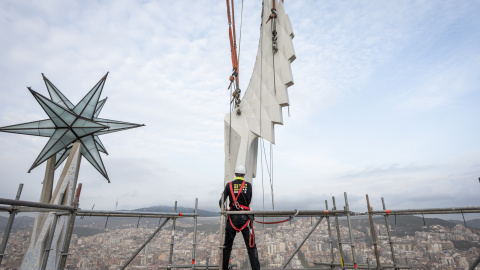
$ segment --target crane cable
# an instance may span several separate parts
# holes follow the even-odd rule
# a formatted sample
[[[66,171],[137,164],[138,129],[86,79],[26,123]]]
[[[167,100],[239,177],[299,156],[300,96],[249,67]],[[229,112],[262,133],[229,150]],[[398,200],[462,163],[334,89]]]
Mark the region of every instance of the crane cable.
[[[274,200],[273,177],[273,150],[272,143],[270,143],[270,167],[268,164],[264,140],[262,136],[262,127],[261,123],[262,115],[262,86],[263,64],[261,68],[260,91],[260,109],[259,113],[260,117],[260,137],[262,138],[261,142],[263,150],[263,155],[260,153],[261,157],[262,180],[263,206],[263,210],[265,210],[265,200],[263,178],[263,157],[265,157],[265,162],[269,178],[270,184],[272,204],[272,208],[274,211]],[[272,0],[273,4],[271,11],[272,12],[265,23],[266,24],[272,19],[271,27],[272,35],[272,42],[273,58],[277,50],[274,50],[277,48],[276,43],[276,29],[275,20],[277,17],[275,4],[276,0]],[[273,61],[274,90],[276,96],[275,77],[275,67]],[[260,59],[264,58],[263,57],[263,47],[261,43],[261,54]],[[263,9],[262,7],[262,25],[263,23]],[[261,65],[263,62],[261,60]],[[262,152],[262,148],[260,151]]]
[[[230,102],[235,104],[235,108],[239,106],[240,102],[240,95],[239,80],[238,73],[239,75],[239,70],[237,52],[236,36],[235,23],[234,4],[234,0],[226,0],[227,10],[227,14],[229,29],[229,35],[231,55],[232,65],[232,74],[229,79],[230,83],[228,89],[231,89],[232,85],[233,85],[235,89],[232,94],[232,98]],[[242,8],[242,14],[243,12],[243,6]]]
[[[226,0],[227,10],[227,14],[229,29],[229,35],[232,65],[232,74],[230,77],[230,84],[228,88],[233,98],[230,102],[230,114],[229,151],[230,153],[231,137],[231,120],[232,104],[234,108],[238,107],[240,100],[239,77],[240,43],[239,44],[239,51],[237,57],[236,31],[235,26],[234,0]],[[272,208],[274,211],[274,200],[273,177],[273,152],[272,143],[270,143],[270,167],[268,164],[263,137],[262,140],[262,144],[266,167],[268,172],[272,199]],[[267,24],[272,18],[272,33],[274,36],[275,40],[271,39],[275,44],[272,44],[274,49],[273,54],[275,54],[276,42],[276,29],[274,21],[277,17],[276,12],[276,0],[272,0],[273,4],[272,13],[266,22]],[[243,21],[243,0],[242,1],[240,32],[239,42],[241,42],[241,33]],[[264,194],[263,181],[263,159],[261,156],[262,172],[262,190]],[[235,89],[232,94],[232,84]],[[275,70],[273,73],[275,79]],[[276,89],[274,89],[275,95],[276,93]],[[263,202],[264,200],[264,196],[263,194]],[[263,203],[263,209],[264,207],[264,201]]]
[[[230,91],[230,97],[233,97],[230,101],[230,108],[229,139],[229,155],[231,151],[231,130],[232,116],[231,114],[234,108],[238,107],[240,103],[240,92],[238,75],[239,73],[239,64],[240,54],[241,34],[243,22],[243,0],[242,1],[241,19],[239,45],[238,54],[237,58],[236,39],[235,21],[234,4],[234,0],[226,0],[227,10],[227,14],[229,29],[229,35],[231,55],[232,65],[232,74],[229,79],[230,79],[230,83],[228,88]],[[232,84],[234,89],[232,94]],[[231,14],[229,13],[231,9]]]
[[[272,46],[273,75],[274,81],[273,83],[274,87],[274,93],[276,97],[276,85],[275,62],[275,54],[278,50],[277,41],[276,20],[277,16],[276,9],[276,0],[272,0],[272,6],[271,13],[265,23],[266,24],[271,20]],[[272,208],[274,211],[274,200],[273,177],[273,146],[270,142],[270,167],[268,166],[264,142],[262,138],[263,153],[265,157],[265,161],[267,169],[269,175],[271,194],[272,204]],[[262,165],[262,190],[263,188],[263,163]]]
[[[274,198],[273,179],[273,152],[272,143],[270,143],[270,167],[267,162],[267,158],[265,148],[265,144],[263,139],[262,138],[262,143],[263,153],[265,157],[265,162],[267,169],[268,174],[269,176],[271,192],[272,202],[272,210],[274,210]],[[263,164],[262,166],[262,171],[263,169]],[[262,172],[262,177],[263,175],[263,170]],[[262,178],[262,182],[263,184],[263,180]]]
[[[241,51],[241,41],[242,33],[243,17],[243,0],[242,1],[241,15],[240,30],[239,39],[238,48],[238,52],[237,65],[239,66],[240,55]]]

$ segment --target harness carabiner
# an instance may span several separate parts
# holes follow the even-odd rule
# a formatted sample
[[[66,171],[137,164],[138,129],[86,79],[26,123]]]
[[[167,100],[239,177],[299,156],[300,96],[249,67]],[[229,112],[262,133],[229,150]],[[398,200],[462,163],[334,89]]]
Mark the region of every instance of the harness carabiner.
[[[242,210],[242,209],[239,203],[237,202],[239,201],[235,201],[234,204],[235,208],[238,210]]]

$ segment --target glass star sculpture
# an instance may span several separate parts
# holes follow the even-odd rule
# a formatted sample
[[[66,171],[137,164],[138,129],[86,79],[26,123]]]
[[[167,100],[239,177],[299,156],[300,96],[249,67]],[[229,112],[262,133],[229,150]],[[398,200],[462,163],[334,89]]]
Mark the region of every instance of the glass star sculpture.
[[[28,172],[40,165],[54,155],[56,155],[55,170],[67,158],[74,142],[78,141],[82,144],[81,151],[83,156],[110,182],[110,181],[99,152],[108,154],[99,137],[101,135],[143,126],[143,124],[137,124],[99,118],[98,117],[107,99],[99,100],[102,91],[108,74],[108,72],[86,95],[75,107],[42,73],[43,78],[49,93],[51,100],[44,96],[27,87],[49,117],[48,119],[3,127],[0,127],[0,131],[5,132],[41,136],[50,138],[32,165]]]

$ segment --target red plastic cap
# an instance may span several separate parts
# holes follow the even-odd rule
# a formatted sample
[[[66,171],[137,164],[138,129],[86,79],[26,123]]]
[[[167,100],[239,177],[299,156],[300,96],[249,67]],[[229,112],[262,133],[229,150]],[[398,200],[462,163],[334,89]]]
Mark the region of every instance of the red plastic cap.
[[[328,213],[328,210],[324,210],[324,213]]]
[[[391,213],[391,210],[386,210],[386,213]]]
[[[192,260],[192,264],[195,264],[195,260]]]
[[[183,213],[179,213],[179,216],[183,216]]]

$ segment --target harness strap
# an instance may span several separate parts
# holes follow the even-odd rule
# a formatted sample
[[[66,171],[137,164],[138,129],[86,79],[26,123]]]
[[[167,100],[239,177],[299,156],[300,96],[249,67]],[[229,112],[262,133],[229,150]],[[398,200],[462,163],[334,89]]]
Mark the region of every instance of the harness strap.
[[[235,196],[233,188],[232,182],[229,183],[231,195],[233,200],[233,204],[237,210],[244,211],[248,211],[251,209],[247,206],[245,206],[238,203],[238,201],[237,201],[241,193],[242,191],[243,193],[243,188],[245,184],[245,181],[243,181],[238,192],[237,196]],[[248,219],[246,223],[240,228],[235,227],[231,219],[231,216],[229,216],[229,221],[233,229],[234,229],[238,232],[240,232],[247,227],[250,223],[250,219]]]
[[[250,229],[251,229],[249,235],[249,247],[252,248],[255,246],[255,238],[254,233],[253,224],[252,222]]]
[[[233,188],[232,182],[229,183],[230,187],[230,190],[234,201],[235,203],[238,199],[240,195],[243,190],[243,189],[245,182],[246,181],[243,181],[236,197],[235,196]]]
[[[245,186],[245,181],[243,181],[238,192],[237,196],[235,196],[233,188],[232,182],[229,183],[231,195],[233,199],[233,205],[238,209],[236,210],[244,211],[248,211],[251,209],[247,206],[245,206],[238,203],[238,201],[237,201],[240,195],[243,190],[244,184]]]
[[[240,232],[248,226],[250,222],[250,220],[246,220],[248,221],[240,228],[235,227],[231,219],[231,216],[229,216],[229,221],[233,229],[234,229],[238,232]]]

